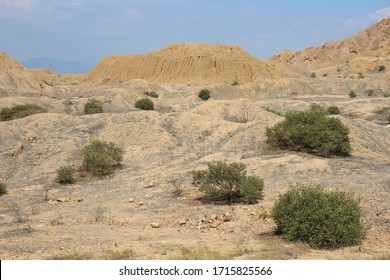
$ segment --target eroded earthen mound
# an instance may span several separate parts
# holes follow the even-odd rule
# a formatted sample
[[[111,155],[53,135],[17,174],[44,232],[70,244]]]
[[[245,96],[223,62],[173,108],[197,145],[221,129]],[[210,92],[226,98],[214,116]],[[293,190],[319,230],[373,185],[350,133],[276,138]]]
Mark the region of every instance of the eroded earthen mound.
[[[98,66],[93,69],[87,76],[87,81],[98,82],[122,82],[134,79],[143,79],[148,81],[159,82],[189,83],[228,82],[238,81],[245,82],[251,81],[259,75],[268,78],[274,78],[282,75],[282,71],[278,70],[274,65],[258,60],[250,55],[240,47],[211,44],[187,43],[171,45],[161,50],[144,55],[110,56],[103,59]]]

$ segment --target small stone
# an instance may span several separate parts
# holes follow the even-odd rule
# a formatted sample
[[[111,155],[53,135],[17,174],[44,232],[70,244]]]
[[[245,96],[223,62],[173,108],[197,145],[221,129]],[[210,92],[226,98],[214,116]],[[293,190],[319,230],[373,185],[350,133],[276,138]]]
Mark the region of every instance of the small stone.
[[[49,200],[48,203],[50,205],[56,205],[57,203],[57,201],[51,200]]]
[[[84,201],[84,199],[82,198],[78,198],[80,199],[77,199],[78,204],[79,203]]]
[[[151,227],[154,228],[159,228],[160,226],[160,224],[158,223],[151,223]]]
[[[134,198],[130,198],[129,201],[129,203],[133,203],[134,202]]]
[[[141,212],[142,211],[145,211],[146,209],[146,207],[140,207]]]
[[[139,204],[140,205],[144,205],[144,201],[140,201]]]
[[[181,225],[184,225],[188,222],[186,220],[182,220],[178,223]]]
[[[223,215],[223,221],[226,222],[233,220],[232,219],[232,217],[230,213],[229,212],[225,212]]]
[[[66,202],[69,200],[65,198],[57,198],[56,201],[62,203]]]

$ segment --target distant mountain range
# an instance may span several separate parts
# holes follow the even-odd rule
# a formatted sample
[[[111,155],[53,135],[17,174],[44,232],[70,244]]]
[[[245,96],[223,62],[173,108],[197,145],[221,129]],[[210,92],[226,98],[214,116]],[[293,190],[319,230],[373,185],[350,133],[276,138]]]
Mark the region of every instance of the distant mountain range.
[[[24,67],[31,68],[38,68],[49,69],[54,71],[59,74],[85,74],[89,72],[92,68],[92,67],[79,63],[75,61],[65,61],[44,57],[36,57],[23,62],[22,63]]]

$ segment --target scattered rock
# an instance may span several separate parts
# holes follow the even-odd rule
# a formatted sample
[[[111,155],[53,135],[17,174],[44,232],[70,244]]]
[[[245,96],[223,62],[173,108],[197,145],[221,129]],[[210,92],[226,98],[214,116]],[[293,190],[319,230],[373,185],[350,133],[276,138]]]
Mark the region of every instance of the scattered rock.
[[[82,198],[78,198],[80,199],[77,199],[78,204],[79,203],[84,201],[84,199]]]
[[[134,202],[134,198],[129,198],[129,203],[133,203]]]
[[[48,203],[50,205],[54,205],[58,204],[58,202],[53,200],[49,200]]]
[[[158,223],[151,223],[151,227],[154,228],[159,228],[160,226],[160,224]]]
[[[21,143],[17,143],[15,147],[10,150],[10,151],[5,154],[10,157],[15,157],[22,153],[22,152],[24,148],[23,144]]]
[[[144,205],[144,201],[140,201],[139,204],[140,205]]]
[[[58,198],[57,197],[56,202],[65,203],[63,202],[67,202],[70,201],[66,198]]]
[[[187,221],[185,220],[181,220],[179,223],[179,225],[183,225],[187,224]]]

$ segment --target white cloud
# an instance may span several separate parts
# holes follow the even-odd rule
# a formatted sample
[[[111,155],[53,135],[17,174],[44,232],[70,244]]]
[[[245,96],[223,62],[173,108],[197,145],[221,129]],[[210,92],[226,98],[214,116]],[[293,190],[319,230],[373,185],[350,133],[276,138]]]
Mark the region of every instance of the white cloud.
[[[35,6],[37,2],[34,0],[0,0],[0,6],[3,6],[13,8],[18,8],[27,9],[31,8]]]
[[[369,18],[373,21],[379,21],[386,18],[390,17],[390,7],[386,7],[384,8],[379,10],[369,15]]]

